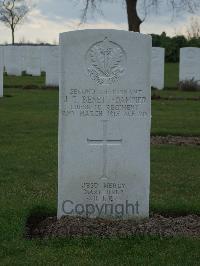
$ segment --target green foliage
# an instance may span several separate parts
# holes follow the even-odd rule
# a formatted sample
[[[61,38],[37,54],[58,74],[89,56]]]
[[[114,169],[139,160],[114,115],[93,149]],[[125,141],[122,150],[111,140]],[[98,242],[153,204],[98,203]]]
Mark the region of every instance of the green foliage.
[[[179,62],[180,48],[187,47],[200,47],[200,38],[196,38],[186,39],[186,37],[182,35],[173,37],[168,37],[164,31],[161,35],[152,34],[152,45],[155,47],[161,47],[165,48],[165,58],[166,62]]]
[[[189,79],[189,80],[180,81],[178,84],[178,89],[184,91],[200,91],[200,86],[199,82],[193,79]]]

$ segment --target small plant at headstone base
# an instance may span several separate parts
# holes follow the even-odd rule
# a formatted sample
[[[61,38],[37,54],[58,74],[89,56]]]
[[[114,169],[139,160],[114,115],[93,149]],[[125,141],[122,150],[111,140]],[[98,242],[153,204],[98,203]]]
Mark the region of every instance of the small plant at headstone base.
[[[190,79],[189,79],[181,81],[178,84],[178,89],[182,91],[200,91],[200,81],[194,80],[194,78]]]

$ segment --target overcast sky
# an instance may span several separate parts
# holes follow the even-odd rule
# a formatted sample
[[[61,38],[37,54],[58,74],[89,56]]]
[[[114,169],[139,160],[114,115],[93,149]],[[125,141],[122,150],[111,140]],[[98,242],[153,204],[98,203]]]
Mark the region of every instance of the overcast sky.
[[[16,32],[16,41],[22,40],[35,42],[40,40],[40,41],[53,43],[58,41],[58,37],[60,32],[89,28],[110,28],[127,30],[127,21],[126,10],[122,0],[115,0],[113,4],[105,2],[102,6],[103,15],[95,13],[94,16],[89,16],[87,23],[80,25],[80,19],[83,0],[32,0],[34,7],[25,22],[19,26]],[[186,13],[182,13],[173,18],[169,6],[163,6],[161,12],[152,11],[147,17],[141,28],[141,33],[156,33],[160,34],[164,31],[171,36],[177,34],[183,34],[186,32],[186,28],[190,21],[191,14]],[[0,43],[11,42],[10,30],[0,23]],[[195,15],[200,18],[200,11]],[[141,17],[142,15],[142,8],[139,8]]]

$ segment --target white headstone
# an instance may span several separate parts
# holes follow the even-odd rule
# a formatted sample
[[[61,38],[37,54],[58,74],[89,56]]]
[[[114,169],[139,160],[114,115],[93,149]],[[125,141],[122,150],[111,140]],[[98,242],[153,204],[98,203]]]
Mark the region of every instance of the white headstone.
[[[157,89],[162,90],[164,87],[164,73],[165,55],[165,50],[164,48],[154,47],[152,49],[152,58],[151,75],[151,86]]]
[[[21,61],[22,61],[20,53],[20,47],[18,46],[5,46],[4,49],[4,62],[6,71],[8,75],[22,76],[21,75],[22,70],[21,67]]]
[[[3,78],[4,66],[4,62],[3,57],[4,59],[3,54],[3,48],[1,45],[0,50],[0,97],[3,97]]]
[[[22,73],[24,71],[26,71],[27,65],[27,46],[19,46],[19,51],[21,59],[21,69]]]
[[[137,33],[113,30],[86,30],[82,31],[64,33],[60,35],[60,51],[61,59],[59,123],[59,156],[58,217],[65,215],[78,215],[92,217],[122,218],[135,217],[148,217],[149,213],[150,153],[151,98],[150,83],[151,51],[151,37]]]
[[[45,52],[46,70],[46,85],[49,86],[58,86],[59,84],[59,47],[57,46],[54,46],[46,48]]]
[[[27,58],[26,65],[27,63],[27,68],[26,70],[27,74],[34,76],[40,76],[41,74],[41,59],[40,46],[27,46]]]
[[[47,61],[46,63],[47,60],[46,59],[46,50],[50,47],[48,46],[44,45],[46,46],[41,46],[40,52],[41,56],[41,71],[46,72]]]
[[[200,48],[196,48],[188,47],[186,48],[181,48],[180,51],[180,64],[179,77],[179,81],[189,80],[193,79],[200,82]]]

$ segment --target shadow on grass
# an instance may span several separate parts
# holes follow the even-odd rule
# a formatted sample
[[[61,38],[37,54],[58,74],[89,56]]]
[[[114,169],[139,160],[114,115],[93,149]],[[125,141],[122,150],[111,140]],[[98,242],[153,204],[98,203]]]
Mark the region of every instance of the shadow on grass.
[[[38,224],[45,220],[49,217],[55,217],[56,215],[56,211],[52,209],[48,208],[44,206],[37,206],[30,210],[26,223],[25,230],[24,238],[31,239],[35,236],[33,236],[33,231],[37,228]]]
[[[6,98],[10,98],[14,96],[12,95],[6,94],[4,95],[2,96],[4,97],[0,97],[0,99]]]

